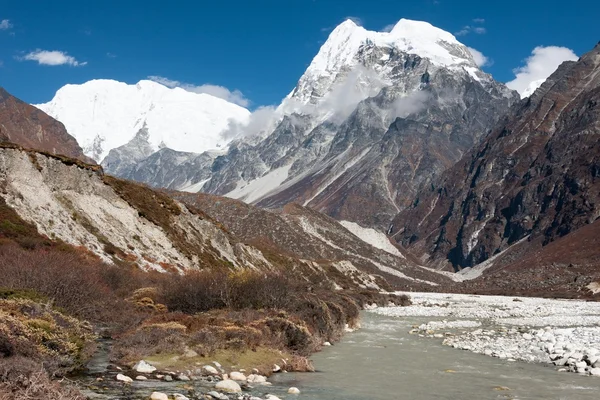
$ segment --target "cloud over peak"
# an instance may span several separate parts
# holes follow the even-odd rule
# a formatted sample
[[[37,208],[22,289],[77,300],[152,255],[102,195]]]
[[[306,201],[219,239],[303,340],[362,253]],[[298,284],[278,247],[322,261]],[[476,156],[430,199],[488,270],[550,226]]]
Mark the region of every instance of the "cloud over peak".
[[[159,76],[150,76],[147,78],[170,88],[173,88],[177,87],[191,92],[208,94],[228,101],[243,107],[247,107],[250,105],[250,101],[244,96],[242,92],[236,89],[232,91],[223,86],[209,84],[197,85],[182,82]]]
[[[88,62],[81,62],[77,61],[74,57],[69,55],[65,52],[54,50],[52,51],[37,49],[21,57],[17,57],[18,60],[23,61],[36,61],[39,65],[56,66],[62,65],[79,66],[85,66]]]
[[[525,60],[526,64],[514,69],[515,79],[506,83],[508,87],[520,93],[522,97],[526,97],[532,94],[558,67],[563,61],[576,61],[579,57],[570,49],[565,47],[551,46],[544,47],[540,46],[534,48],[530,56]]]
[[[467,47],[473,58],[478,67],[482,67],[491,65],[492,64],[490,59],[481,52],[471,47]]]

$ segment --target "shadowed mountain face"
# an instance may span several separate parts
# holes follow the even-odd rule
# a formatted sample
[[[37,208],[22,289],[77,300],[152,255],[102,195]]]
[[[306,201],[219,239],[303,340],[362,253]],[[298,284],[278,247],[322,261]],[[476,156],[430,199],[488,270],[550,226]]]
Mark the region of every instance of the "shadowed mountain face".
[[[84,154],[74,137],[68,134],[63,124],[55,120],[40,110],[12,96],[2,88],[0,88],[0,142],[11,142],[27,148],[35,149],[54,154],[60,154],[91,162]]]
[[[429,187],[419,192],[414,206],[400,213],[394,220],[389,232],[394,239],[410,249],[424,261],[441,267],[450,264],[456,269],[473,266],[519,243],[520,254],[525,254],[524,246],[536,249],[596,221],[600,215],[600,44],[576,62],[566,62],[529,98],[519,103],[485,140]]]

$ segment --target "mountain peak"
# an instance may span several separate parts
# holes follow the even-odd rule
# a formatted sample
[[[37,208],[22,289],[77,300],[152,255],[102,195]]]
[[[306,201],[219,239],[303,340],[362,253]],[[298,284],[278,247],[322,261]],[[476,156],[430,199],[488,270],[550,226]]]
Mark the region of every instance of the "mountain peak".
[[[472,57],[466,47],[459,42],[452,34],[425,22],[406,19],[401,19],[390,32],[384,32],[370,31],[358,25],[352,20],[347,19],[333,30],[315,58],[311,64],[308,70],[319,71],[331,71],[351,62],[359,49],[364,44],[371,43],[381,47],[392,47],[398,50],[417,55],[428,59],[435,64],[447,66],[464,64],[475,66]]]
[[[113,149],[128,143],[142,127],[146,126],[149,133],[149,144],[157,151],[162,143],[175,150],[195,152],[199,153],[226,145],[229,140],[220,136],[221,132],[227,128],[230,121],[245,122],[250,114],[248,110],[225,100],[211,95],[190,92],[180,88],[169,88],[159,83],[148,80],[141,80],[135,85],[107,79],[96,79],[77,85],[67,85],[59,89],[51,102],[35,106],[64,123],[69,133],[76,138],[87,154],[99,162]]]

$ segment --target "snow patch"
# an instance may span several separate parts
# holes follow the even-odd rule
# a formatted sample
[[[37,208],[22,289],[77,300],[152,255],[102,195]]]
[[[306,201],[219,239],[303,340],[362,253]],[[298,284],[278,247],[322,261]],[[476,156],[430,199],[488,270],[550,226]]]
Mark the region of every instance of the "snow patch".
[[[359,238],[372,246],[385,251],[393,255],[403,258],[405,257],[389,240],[387,236],[383,233],[371,228],[365,228],[353,222],[347,221],[341,221],[339,223]]]
[[[287,165],[273,170],[263,176],[248,183],[244,182],[238,182],[238,187],[225,195],[227,197],[242,200],[247,203],[251,203],[265,196],[280,186],[288,177],[292,164]]]

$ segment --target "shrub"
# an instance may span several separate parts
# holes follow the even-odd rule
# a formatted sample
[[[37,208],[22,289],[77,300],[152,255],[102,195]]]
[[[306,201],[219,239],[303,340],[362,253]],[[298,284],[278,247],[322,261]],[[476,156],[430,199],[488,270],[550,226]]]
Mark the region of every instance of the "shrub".
[[[23,400],[42,399],[65,400],[83,400],[86,398],[82,394],[75,389],[51,380],[42,365],[30,359],[19,356],[8,358],[0,358],[0,400]]]

